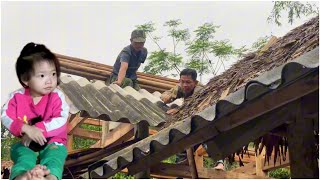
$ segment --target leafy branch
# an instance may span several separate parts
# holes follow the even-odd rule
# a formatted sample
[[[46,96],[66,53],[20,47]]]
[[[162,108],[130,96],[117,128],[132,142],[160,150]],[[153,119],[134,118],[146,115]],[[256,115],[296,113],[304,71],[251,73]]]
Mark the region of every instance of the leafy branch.
[[[274,4],[273,8],[271,12],[271,13],[267,19],[267,20],[269,23],[274,21],[278,26],[281,26],[282,25],[280,21],[281,15],[281,14],[283,11],[287,11],[288,13],[288,21],[291,25],[292,24],[295,18],[300,18],[301,15],[309,16],[310,15],[319,15],[319,8],[314,4],[308,3],[304,4],[298,1],[275,1]]]

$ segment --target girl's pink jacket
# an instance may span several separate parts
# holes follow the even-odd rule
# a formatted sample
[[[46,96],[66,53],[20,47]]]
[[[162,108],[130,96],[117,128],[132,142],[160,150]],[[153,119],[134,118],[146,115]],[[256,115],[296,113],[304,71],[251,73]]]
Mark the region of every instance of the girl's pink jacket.
[[[51,138],[48,143],[57,142],[66,145],[67,141],[67,124],[69,112],[69,107],[66,102],[64,94],[57,88],[52,92],[47,95],[43,96],[41,100],[36,105],[34,104],[28,88],[22,88],[10,94],[9,100],[7,102],[3,107],[1,111],[1,119],[2,123],[13,135],[18,137],[22,135],[21,133],[22,125],[33,118],[41,116],[42,121],[35,124],[35,126],[43,130],[43,135],[47,138]]]

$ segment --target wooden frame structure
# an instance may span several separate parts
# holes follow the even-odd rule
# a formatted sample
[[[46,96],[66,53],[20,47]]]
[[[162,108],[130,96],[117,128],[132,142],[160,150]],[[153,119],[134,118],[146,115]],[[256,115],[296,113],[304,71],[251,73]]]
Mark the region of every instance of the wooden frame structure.
[[[204,167],[204,158],[209,156],[208,155],[204,148],[201,146],[193,153],[193,157],[195,164],[191,165],[185,164],[174,164],[160,163],[150,168],[151,169],[135,176],[137,178],[146,178],[150,177],[161,178],[175,178],[179,177],[188,178],[247,178],[267,178],[266,174],[268,171],[283,167],[286,167],[290,165],[289,158],[289,154],[287,153],[286,161],[277,160],[276,165],[272,162],[265,164],[264,161],[264,154],[256,156],[254,150],[250,149],[243,157],[237,156],[236,161],[241,160],[245,165],[245,166],[237,168],[231,171],[222,171],[210,169]],[[89,130],[85,130],[80,127],[81,124],[86,124],[90,125],[101,126],[104,121],[96,119],[85,119],[77,116],[73,116],[73,119],[70,119],[71,122],[76,122],[78,123],[74,128],[73,130],[69,130],[71,137],[79,136],[79,137],[91,139],[96,139],[98,142],[91,147],[93,148],[114,147],[123,143],[131,140],[136,137],[136,138],[141,139],[134,132],[134,126],[130,124],[122,123],[117,127],[108,133],[101,133],[104,131],[109,131],[106,129],[102,129],[102,132],[97,132]],[[72,146],[70,144],[68,148],[70,155],[82,151],[80,150],[72,150]],[[78,161],[71,161],[66,162],[67,167],[77,164]],[[149,135],[157,133],[157,131],[149,128]],[[197,171],[196,173],[191,170],[192,166]],[[102,139],[106,140],[104,144],[100,143]],[[126,169],[121,172],[128,173]],[[79,159],[83,162],[85,159]],[[195,173],[197,177],[193,177]],[[75,133],[80,132],[82,133]]]
[[[215,139],[210,141],[210,137],[207,137],[209,141],[208,145],[210,156],[218,159],[234,152],[241,146],[268,132],[285,123],[288,131],[275,133],[284,135],[290,138],[289,148],[294,149],[301,148],[301,145],[307,142],[310,146],[314,142],[313,129],[318,128],[313,125],[318,123],[318,109],[314,105],[314,100],[319,88],[318,82],[319,78],[318,72],[314,72],[295,82],[262,97],[263,100],[250,102],[241,107],[234,113],[222,118],[217,125],[219,132],[212,131],[211,125],[203,127],[201,134],[210,134]],[[172,172],[175,168],[170,165],[159,163],[158,159],[166,157],[170,154],[179,152],[182,149],[165,147],[161,154],[157,154],[144,160],[128,166],[129,172],[135,174],[149,166],[151,175],[158,175],[154,172],[161,172],[164,176],[179,177],[184,175],[179,173],[182,167],[184,172],[193,172],[184,177],[197,177],[208,178],[212,175],[218,175],[215,177],[244,177],[239,175],[229,176],[216,173],[210,171],[210,176],[204,172],[203,164],[203,155],[198,154],[201,150],[196,151],[195,153],[189,151],[189,159],[190,159],[189,166],[187,171],[185,166],[177,165],[176,174]],[[291,150],[290,157],[287,153],[286,161],[266,165],[263,161],[263,154],[256,157],[255,162],[250,164],[251,170],[246,167],[242,167],[231,172],[225,172],[236,174],[245,170],[251,173],[245,178],[250,178],[266,177],[266,171],[280,167],[286,166],[290,164],[292,169],[298,170],[303,169],[297,162],[303,161],[304,167],[306,173],[293,173],[292,177],[318,177],[318,165],[313,161],[307,162],[299,156]],[[102,143],[103,146],[111,145],[116,142],[123,142],[134,137],[133,127],[126,126],[127,129],[122,131],[122,127],[115,131],[109,133],[114,134],[118,134],[118,136],[109,135],[109,138],[103,137],[99,139],[110,139],[111,136],[121,138],[121,141],[115,139],[108,142],[110,143]],[[91,133],[81,130],[77,130],[80,123],[89,122],[89,119],[79,119],[74,118],[71,122],[71,127],[74,129],[69,132],[75,132],[71,135],[81,135],[88,134],[88,138],[94,138],[99,135],[93,132]],[[195,144],[200,134],[194,133],[186,139],[182,142],[186,144]],[[315,152],[305,150],[302,154],[310,159],[314,159]],[[308,135],[302,140],[293,133],[297,131]],[[182,147],[181,141],[174,144],[173,147]],[[305,123],[306,118],[309,125],[303,128],[301,123]],[[140,139],[147,136],[146,135],[137,135],[135,139]],[[253,128],[253,130],[244,132],[243,129]],[[141,176],[139,177],[147,177],[148,172]],[[292,143],[297,137],[300,141]],[[105,137],[108,133],[102,133]],[[277,118],[277,121],[270,120]],[[250,108],[250,112],[246,111]],[[191,157],[190,154],[195,154]],[[242,138],[235,138],[241,136]],[[146,129],[147,127],[141,128]]]

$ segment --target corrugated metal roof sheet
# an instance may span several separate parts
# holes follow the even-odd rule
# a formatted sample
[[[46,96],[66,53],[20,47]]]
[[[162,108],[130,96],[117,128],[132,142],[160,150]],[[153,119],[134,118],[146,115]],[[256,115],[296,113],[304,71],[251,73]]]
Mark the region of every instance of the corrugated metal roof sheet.
[[[159,93],[155,92],[154,95],[143,89],[138,92],[131,87],[127,87],[123,89],[114,84],[107,86],[101,81],[97,81],[93,83],[84,78],[82,78],[76,81],[71,76],[63,76],[61,79],[60,88],[65,94],[70,107],[70,112],[72,115],[81,111],[83,116],[88,116],[94,118],[114,121],[117,122],[124,122],[133,124],[137,124],[141,121],[147,121],[150,126],[157,126],[165,122],[167,116],[165,112],[169,107],[161,101],[159,97]],[[178,100],[176,104],[181,103]]]
[[[158,133],[145,139],[103,159],[90,167],[90,172],[91,178],[105,178],[124,168],[133,163],[137,163],[145,157],[153,154],[160,153],[163,147],[174,148],[178,148],[170,146],[170,145],[193,133],[199,132],[199,129],[211,124],[216,124],[215,120],[233,112],[243,105],[252,100],[258,101],[261,96],[282,88],[292,83],[310,73],[315,73],[319,74],[319,47],[289,62],[263,74],[246,84],[246,86],[229,95],[223,100],[221,100],[197,114],[192,118],[188,118],[164,129]],[[205,137],[202,141],[206,141]]]

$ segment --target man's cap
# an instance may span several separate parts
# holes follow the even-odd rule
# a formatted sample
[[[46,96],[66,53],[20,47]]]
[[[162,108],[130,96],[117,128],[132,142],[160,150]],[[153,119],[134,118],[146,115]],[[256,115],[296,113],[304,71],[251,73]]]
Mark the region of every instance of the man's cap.
[[[131,36],[131,40],[134,42],[145,42],[146,40],[146,35],[144,31],[142,30],[137,29],[133,31],[132,30]]]

